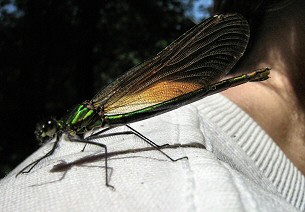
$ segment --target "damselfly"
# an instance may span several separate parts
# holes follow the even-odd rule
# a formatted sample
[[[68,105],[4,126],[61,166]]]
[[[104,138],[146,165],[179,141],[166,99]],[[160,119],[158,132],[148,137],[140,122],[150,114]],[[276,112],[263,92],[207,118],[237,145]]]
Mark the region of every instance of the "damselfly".
[[[131,69],[99,92],[89,101],[85,101],[77,106],[66,116],[59,120],[53,119],[42,125],[36,131],[37,140],[43,141],[55,138],[54,146],[47,154],[25,167],[17,174],[30,172],[41,160],[53,154],[62,134],[67,134],[70,141],[96,145],[102,147],[105,152],[105,176],[106,186],[112,187],[109,183],[108,175],[107,152],[107,146],[92,140],[100,136],[108,130],[115,127],[125,125],[134,133],[171,160],[176,161],[183,158],[173,159],[160,149],[166,145],[159,146],[126,124],[149,118],[178,108],[207,96],[250,81],[260,81],[268,79],[269,69],[265,68],[252,73],[220,81],[232,68],[245,51],[249,37],[249,27],[247,22],[241,15],[235,14],[227,15],[218,15],[205,20],[184,34],[154,57]],[[95,133],[84,139],[84,133],[98,128],[104,128],[99,132]]]

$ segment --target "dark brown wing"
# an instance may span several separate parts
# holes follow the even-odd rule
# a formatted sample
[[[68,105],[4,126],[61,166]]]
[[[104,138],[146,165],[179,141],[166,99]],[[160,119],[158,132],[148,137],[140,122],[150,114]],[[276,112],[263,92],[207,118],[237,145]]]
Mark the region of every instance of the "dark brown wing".
[[[102,90],[92,99],[94,107],[103,106],[106,114],[114,114],[127,113],[157,104],[185,94],[219,81],[224,76],[227,74],[242,55],[247,45],[249,37],[249,27],[247,22],[240,14],[231,14],[227,15],[220,15],[209,18],[191,29],[163,50],[153,58],[131,69]]]

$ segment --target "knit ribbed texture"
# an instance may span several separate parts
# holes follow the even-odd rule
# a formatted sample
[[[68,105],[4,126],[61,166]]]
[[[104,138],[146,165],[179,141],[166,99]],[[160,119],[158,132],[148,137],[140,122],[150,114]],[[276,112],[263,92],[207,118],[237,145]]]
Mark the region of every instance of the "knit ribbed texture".
[[[305,208],[304,181],[304,177],[301,172],[297,169],[276,144],[253,119],[240,108],[225,97],[219,94],[217,94],[200,101],[197,106],[200,112],[218,126],[240,146],[244,151],[254,162],[258,169],[266,178],[270,180],[277,190],[290,204],[303,211]]]
[[[221,95],[215,95],[170,112],[131,124],[132,127],[148,138],[160,145],[167,143],[171,145],[162,149],[170,158],[177,159],[185,156],[189,158],[173,162],[167,157],[151,147],[139,137],[132,134],[118,135],[94,139],[95,142],[106,144],[109,153],[122,152],[108,158],[108,165],[109,183],[115,187],[115,191],[106,186],[104,149],[94,145],[89,145],[82,153],[83,143],[72,142],[66,136],[62,136],[58,147],[52,156],[45,158],[27,174],[16,175],[22,168],[46,154],[52,147],[52,142],[46,144],[30,156],[14,170],[0,181],[0,211],[143,211],[173,211],[177,212],[192,211],[275,211],[280,212],[304,210],[304,181],[303,177],[277,146],[255,122],[237,106]],[[126,132],[127,127],[123,126],[111,130],[107,133]],[[173,145],[181,146],[173,149]]]

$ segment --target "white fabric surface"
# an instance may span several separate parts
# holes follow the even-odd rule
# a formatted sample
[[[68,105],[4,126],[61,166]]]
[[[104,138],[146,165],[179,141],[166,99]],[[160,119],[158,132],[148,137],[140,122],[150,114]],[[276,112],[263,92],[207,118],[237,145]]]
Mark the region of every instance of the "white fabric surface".
[[[172,162],[155,150],[141,151],[114,156],[109,159],[109,166],[113,168],[113,172],[110,178],[110,184],[116,187],[114,191],[105,186],[104,167],[104,160],[96,157],[104,153],[100,147],[89,145],[84,152],[80,152],[84,144],[61,141],[59,146],[53,155],[42,161],[35,167],[31,173],[20,175],[15,179],[16,173],[25,166],[46,153],[51,147],[52,143],[45,145],[28,158],[6,177],[0,181],[0,211],[292,211],[305,210],[305,204],[304,177],[285,156],[276,145],[252,119],[239,108],[220,94],[216,94],[195,103],[165,114],[130,125],[158,144],[186,144],[195,143],[204,144],[207,148],[193,147],[167,148],[163,151],[175,159],[186,155],[190,159]],[[107,145],[109,152],[120,150],[133,149],[149,147],[144,141],[133,135],[121,135],[97,140]],[[65,169],[54,171],[54,165],[67,163]],[[127,127],[119,127],[117,131],[124,131]]]

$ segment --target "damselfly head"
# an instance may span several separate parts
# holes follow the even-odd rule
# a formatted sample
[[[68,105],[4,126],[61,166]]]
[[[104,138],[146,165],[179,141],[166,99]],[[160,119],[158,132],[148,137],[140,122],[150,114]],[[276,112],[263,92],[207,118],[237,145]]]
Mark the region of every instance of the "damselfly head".
[[[58,122],[55,119],[51,118],[47,120],[37,124],[36,127],[35,134],[36,138],[40,143],[41,144],[45,143],[52,139],[56,134],[58,132],[59,126]]]

